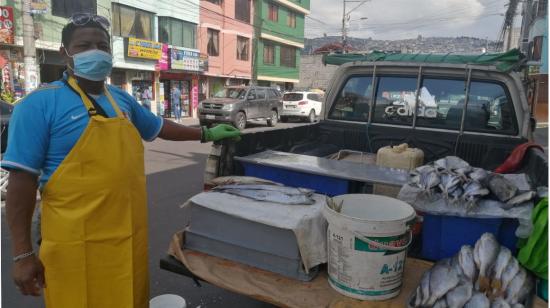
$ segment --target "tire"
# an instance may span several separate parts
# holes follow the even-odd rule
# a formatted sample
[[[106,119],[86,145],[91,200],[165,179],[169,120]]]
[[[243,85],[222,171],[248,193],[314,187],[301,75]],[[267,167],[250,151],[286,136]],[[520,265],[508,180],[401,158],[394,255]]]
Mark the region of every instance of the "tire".
[[[312,109],[309,114],[306,120],[306,121],[310,123],[314,123],[316,119],[316,115],[314,110]]]
[[[288,121],[288,117],[284,116],[282,116],[281,115],[280,120],[282,123],[287,123]]]
[[[278,120],[278,112],[276,110],[272,110],[271,112],[271,116],[268,120],[267,118],[267,125],[271,127],[273,127],[277,124]]]
[[[233,125],[240,130],[244,130],[246,127],[246,120],[247,122],[246,116],[244,112],[238,112],[235,117],[235,119]]]

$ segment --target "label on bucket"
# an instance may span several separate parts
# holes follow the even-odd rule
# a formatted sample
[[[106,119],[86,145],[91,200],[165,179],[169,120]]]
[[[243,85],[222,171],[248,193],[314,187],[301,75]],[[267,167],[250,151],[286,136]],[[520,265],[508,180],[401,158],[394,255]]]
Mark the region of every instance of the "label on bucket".
[[[328,271],[330,284],[338,291],[349,296],[361,299],[386,299],[398,295],[402,282],[402,277],[406,255],[406,249],[391,251],[367,243],[357,238],[350,232],[329,225],[328,234]],[[403,235],[383,237],[367,237],[370,240],[394,247],[404,247],[408,241],[408,233]]]

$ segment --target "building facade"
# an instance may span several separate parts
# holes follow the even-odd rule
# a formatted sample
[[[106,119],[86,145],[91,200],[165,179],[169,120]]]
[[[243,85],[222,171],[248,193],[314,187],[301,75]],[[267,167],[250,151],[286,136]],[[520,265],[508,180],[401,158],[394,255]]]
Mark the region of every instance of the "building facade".
[[[201,97],[211,97],[228,85],[237,85],[248,84],[252,76],[252,45],[254,32],[252,23],[254,14],[253,0],[200,0],[200,23],[198,44],[201,53],[208,55],[208,66],[201,81]]]
[[[531,104],[533,114],[536,118],[538,123],[548,124],[548,15],[547,0],[527,0],[523,2],[522,15],[522,23],[520,39],[520,49],[528,58],[528,76],[529,84],[528,97]]]
[[[199,80],[206,62],[202,61],[197,42],[199,18],[199,0],[157,0],[153,1],[133,0],[58,0],[44,1],[32,0],[31,5],[36,52],[35,68],[30,70],[30,77],[26,79],[23,73],[32,63],[23,63],[23,43],[22,0],[8,0],[5,6],[9,12],[13,11],[14,37],[10,40],[0,41],[0,64],[2,68],[2,92],[11,91],[20,97],[26,94],[21,83],[33,81],[32,89],[44,83],[48,83],[60,79],[66,67],[58,51],[61,44],[61,30],[74,12],[87,12],[107,17],[111,22],[111,36],[113,60],[113,71],[107,82],[128,92],[140,102],[150,106],[152,112],[168,117],[172,116],[172,89],[178,88],[180,95],[178,101],[182,104],[182,116],[196,116],[200,90]]]
[[[305,16],[310,13],[310,4],[309,0],[257,0],[255,3],[255,35],[256,37],[254,49],[256,51],[253,63],[253,70],[254,77],[260,85],[267,85],[278,86],[282,89],[291,89],[295,83],[299,83],[300,50],[304,48],[304,28]]]

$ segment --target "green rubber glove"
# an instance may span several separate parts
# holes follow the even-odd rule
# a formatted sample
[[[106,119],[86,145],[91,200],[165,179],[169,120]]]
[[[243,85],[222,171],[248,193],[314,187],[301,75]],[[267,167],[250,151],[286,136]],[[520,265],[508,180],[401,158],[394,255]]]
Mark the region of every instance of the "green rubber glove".
[[[202,127],[202,136],[201,141],[203,142],[216,141],[224,139],[231,138],[236,141],[240,141],[240,131],[236,128],[230,125],[224,124],[220,124],[210,129],[205,126]]]

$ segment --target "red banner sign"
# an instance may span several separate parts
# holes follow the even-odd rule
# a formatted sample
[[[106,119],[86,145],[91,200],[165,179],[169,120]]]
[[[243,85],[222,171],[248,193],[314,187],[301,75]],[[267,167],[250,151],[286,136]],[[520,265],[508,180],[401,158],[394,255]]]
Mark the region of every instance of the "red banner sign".
[[[15,28],[14,21],[13,8],[6,6],[0,6],[0,43],[7,44],[14,44]]]

